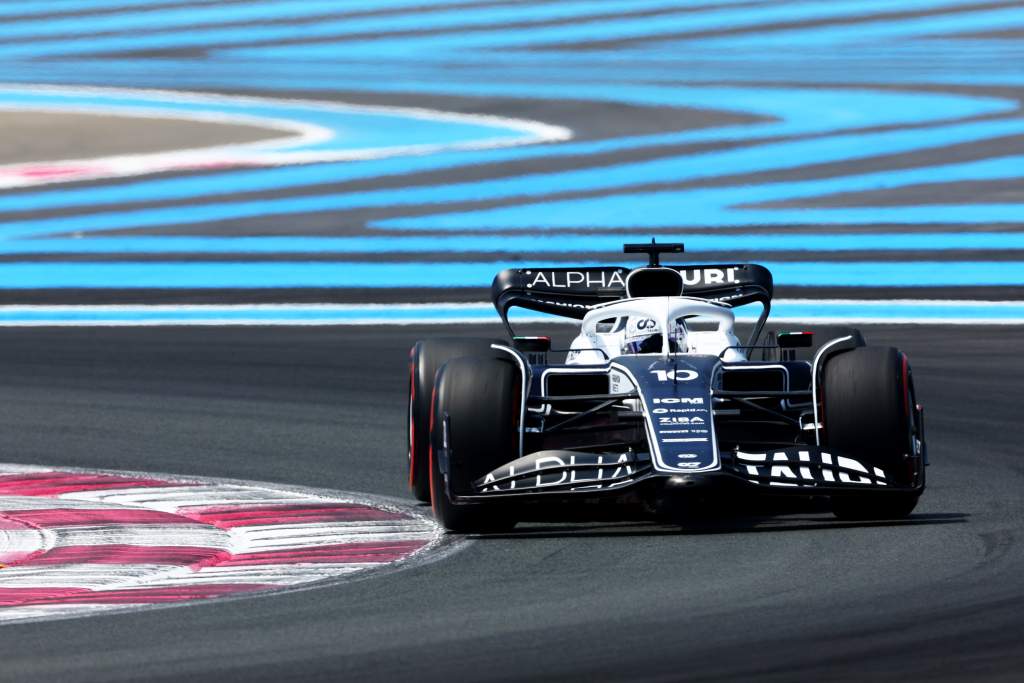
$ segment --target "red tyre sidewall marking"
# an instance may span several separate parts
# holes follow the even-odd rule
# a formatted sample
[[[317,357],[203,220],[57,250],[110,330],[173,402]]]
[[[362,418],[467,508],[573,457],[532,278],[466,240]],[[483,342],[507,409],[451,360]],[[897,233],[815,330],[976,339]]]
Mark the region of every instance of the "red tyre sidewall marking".
[[[437,396],[437,386],[436,381],[431,394],[429,432],[430,436],[429,441],[429,458],[428,462],[429,474],[429,483],[431,494],[431,506],[435,516],[438,517],[438,497],[435,493],[434,473],[436,468],[434,460],[435,456],[433,442],[434,441],[433,434],[435,426],[435,415]]]
[[[908,358],[905,354],[901,353],[901,368],[902,382],[901,387],[904,410],[905,417],[909,420],[910,414],[909,385],[908,376],[909,369],[908,366]]]

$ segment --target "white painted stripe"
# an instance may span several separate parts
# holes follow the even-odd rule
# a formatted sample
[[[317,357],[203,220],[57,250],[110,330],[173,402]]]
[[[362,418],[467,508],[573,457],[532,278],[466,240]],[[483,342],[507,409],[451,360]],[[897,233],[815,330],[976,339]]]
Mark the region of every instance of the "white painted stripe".
[[[273,166],[381,158],[408,155],[425,155],[447,150],[475,150],[568,140],[572,138],[571,129],[531,120],[490,115],[449,112],[417,107],[375,106],[299,99],[240,96],[166,90],[70,86],[52,86],[0,83],[0,90],[15,93],[102,96],[110,98],[110,106],[69,102],[48,104],[27,103],[23,109],[93,114],[102,113],[200,120],[243,125],[256,125],[289,132],[289,137],[253,142],[180,150],[78,159],[64,159],[35,163],[0,166],[0,188],[13,188],[94,179],[136,176],[159,172],[202,168],[212,166]],[[301,109],[315,113],[331,112],[337,114],[390,116],[501,128],[510,131],[506,136],[497,130],[489,137],[442,143],[399,145],[371,148],[330,148],[322,143],[320,149],[307,149],[312,145],[343,138],[343,132],[299,120],[253,116],[240,110],[252,106],[278,108],[283,111]],[[118,106],[118,98],[146,99],[152,106],[142,107]],[[68,174],[46,175],[31,172],[42,166],[67,168]],[[183,111],[180,107],[161,108],[160,103],[178,105],[187,104],[211,108],[202,110]],[[3,109],[19,110],[17,103],[8,103]]]
[[[251,527],[237,527],[230,530],[233,552],[267,552],[307,547],[312,544],[323,545],[375,542],[426,541],[431,538],[432,532],[413,522],[385,525],[363,525],[336,523],[292,525],[288,528],[277,529],[271,526]]]
[[[121,588],[127,583],[134,585],[145,581],[145,588],[160,575],[176,572],[182,567],[175,565],[135,564],[130,565],[116,564],[87,563],[78,564],[9,566],[1,570],[3,574],[0,588],[84,588],[92,590]],[[0,610],[0,621],[7,615]]]
[[[493,310],[493,305],[489,302],[439,302],[435,303],[397,303],[389,304],[367,303],[268,303],[246,304],[107,304],[85,305],[40,305],[22,304],[0,305],[0,313],[38,312],[43,313],[60,313],[68,311],[111,312],[158,311],[174,312],[187,311],[203,312],[223,310],[228,311],[334,311],[338,312],[357,311],[422,310],[440,308],[463,309],[469,310],[482,309]],[[805,302],[805,300],[787,300],[793,302]],[[38,471],[51,471],[50,469],[43,468]],[[832,303],[846,303],[837,300]],[[37,471],[36,469],[26,469],[26,471]]]
[[[108,604],[77,604],[72,608],[67,605],[56,604],[38,605],[21,607],[7,606],[0,608],[0,621],[8,622],[64,618],[73,614],[80,616],[107,612],[124,609],[124,605]]]
[[[205,547],[228,550],[232,544],[231,537],[224,531],[212,526],[198,523],[192,524],[161,524],[81,526],[53,527],[49,529],[56,537],[54,543],[54,547],[73,546],[127,545],[140,546],[188,546]]]
[[[42,529],[27,527],[25,529],[13,530],[0,530],[0,561],[5,561],[42,550],[52,546],[52,536]]]
[[[861,324],[896,325],[902,324],[911,325],[992,325],[1003,326],[1024,324],[1024,317],[1020,318],[959,317],[929,317],[925,318],[913,317],[891,318],[853,315],[848,317],[827,316],[819,317],[772,317],[770,321],[774,323],[797,324],[809,324],[832,325]]]
[[[67,509],[124,510],[126,506],[107,503],[101,501],[79,500],[63,497],[70,494],[64,494],[60,497],[32,496],[12,496],[0,495],[0,512],[7,511],[11,512],[28,510]],[[135,506],[142,510],[141,506]]]
[[[270,584],[285,586],[319,580],[340,574],[349,574],[381,565],[377,563],[304,563],[292,564],[246,566],[218,566],[203,568],[198,571],[185,574],[171,575],[148,584],[147,587],[185,586],[199,584],[228,584],[247,583]]]
[[[293,504],[299,502],[324,502],[322,498],[276,490],[269,496],[267,491],[243,486],[226,485],[220,486],[156,487],[146,488],[111,489],[99,491],[88,491],[63,494],[61,499],[94,501],[122,506],[139,507],[167,512],[174,512],[183,507],[197,507],[254,504],[264,505],[279,504]]]
[[[0,327],[151,327],[174,326],[326,326],[499,324],[499,318],[488,302],[470,303],[400,304],[280,304],[194,305],[14,305],[0,306]],[[845,299],[776,299],[772,304],[779,309],[789,306],[832,307],[832,314],[809,313],[799,316],[773,315],[770,321],[785,324],[848,324],[1020,325],[1024,323],[1024,314],[994,318],[981,310],[1024,308],[1024,301],[1006,300],[945,300],[923,299],[867,300]],[[513,316],[514,324],[533,323],[578,325],[578,321],[542,314],[520,313]],[[956,311],[955,315],[918,315],[909,310],[901,313],[900,308]],[[883,317],[863,313],[863,309],[871,309],[880,306],[892,307],[894,315]],[[848,308],[850,313],[834,314],[834,307]]]
[[[960,306],[1021,306],[1024,301],[1016,300],[986,300],[964,299],[896,299],[874,300],[852,299],[825,299],[794,298],[790,299],[776,299],[774,303],[790,304],[827,305],[846,305],[853,306],[861,304],[881,303],[896,305],[929,306],[937,307]]]
[[[59,305],[5,304],[0,306],[0,313],[36,312],[43,313],[60,313],[68,311],[110,312],[159,311],[173,312],[248,311],[333,311],[338,312],[361,311],[385,311],[396,310],[407,311],[444,309],[493,310],[493,304],[487,301],[465,302],[440,302],[430,303],[286,303],[222,304],[125,304]],[[960,306],[1024,306],[1024,300],[938,299],[850,299],[778,298],[772,300],[775,305],[831,305],[854,306],[866,304],[888,304],[902,306],[926,306],[937,307]],[[53,471],[53,468],[21,465],[19,472]],[[548,319],[564,319],[547,315]]]
[[[17,464],[4,464],[1,474],[5,475],[38,473],[54,471],[53,468],[41,466]]]
[[[173,103],[187,102],[208,105],[252,106],[299,106],[324,111],[395,115],[428,120],[440,120],[471,124],[490,125],[511,128],[535,138],[530,142],[547,141],[560,141],[572,138],[572,131],[565,127],[532,120],[492,115],[442,111],[421,107],[411,107],[358,104],[296,98],[275,98],[160,89],[122,88],[99,86],[58,86],[0,82],[0,89],[10,92],[19,90],[40,93],[78,94],[138,97]]]

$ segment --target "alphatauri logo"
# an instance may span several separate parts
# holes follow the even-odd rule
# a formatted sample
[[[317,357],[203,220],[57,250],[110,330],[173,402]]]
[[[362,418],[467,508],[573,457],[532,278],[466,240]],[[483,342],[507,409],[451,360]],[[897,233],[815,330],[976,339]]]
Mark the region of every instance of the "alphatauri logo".
[[[622,272],[617,270],[612,272],[602,271],[546,271],[526,272],[531,278],[526,288],[534,288],[540,286],[555,289],[570,289],[581,286],[589,288],[597,287],[602,288],[625,287]]]

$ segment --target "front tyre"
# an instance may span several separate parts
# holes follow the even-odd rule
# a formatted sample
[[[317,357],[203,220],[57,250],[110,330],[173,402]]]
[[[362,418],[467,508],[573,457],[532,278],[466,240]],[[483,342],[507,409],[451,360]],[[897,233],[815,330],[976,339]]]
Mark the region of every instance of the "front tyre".
[[[892,347],[860,347],[839,354],[827,360],[822,373],[822,389],[824,445],[849,454],[869,466],[882,468],[891,484],[916,490],[896,493],[836,495],[832,497],[832,511],[839,519],[860,520],[904,518],[914,510],[924,486],[923,427],[915,401],[912,379],[906,355]]]
[[[409,487],[414,497],[421,502],[430,502],[429,463],[430,436],[429,431],[431,402],[437,371],[448,361],[456,357],[488,354],[492,343],[501,343],[491,339],[475,338],[434,338],[419,341],[410,349],[409,364],[410,371],[408,413],[408,459]]]
[[[431,499],[435,517],[449,531],[461,533],[485,533],[509,530],[516,524],[504,505],[493,503],[484,504],[455,502],[448,494],[465,495],[473,493],[472,483],[498,467],[518,457],[518,416],[521,387],[518,369],[508,360],[479,356],[457,358],[446,363],[438,373],[432,405],[431,422],[430,477]]]

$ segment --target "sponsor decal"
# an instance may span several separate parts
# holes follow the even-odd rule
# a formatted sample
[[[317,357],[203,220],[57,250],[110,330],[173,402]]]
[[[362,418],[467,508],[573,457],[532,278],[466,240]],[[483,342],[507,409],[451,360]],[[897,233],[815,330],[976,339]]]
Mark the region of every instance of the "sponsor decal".
[[[656,376],[659,382],[683,382],[695,380],[699,375],[696,371],[685,369],[676,369],[668,370],[661,369],[649,371]]]
[[[525,286],[529,289],[543,287],[551,289],[598,288],[602,289],[625,288],[624,270],[602,271],[571,270],[567,271],[539,270],[524,273],[531,278]],[[724,268],[707,268],[683,269],[679,270],[684,286],[709,286],[733,284],[740,282],[737,276],[738,267],[728,267]]]
[[[610,385],[610,393],[614,394],[631,392],[634,388],[632,382],[621,372],[613,370],[609,373]]]
[[[685,286],[730,284],[737,282],[736,273],[739,267],[729,267],[725,268],[687,269],[680,271]]]
[[[526,289],[535,289],[539,287],[556,290],[587,289],[602,289],[627,288],[624,274],[628,271],[620,269],[611,271],[601,270],[525,270],[527,277]],[[680,270],[684,287],[711,287],[717,285],[731,285],[740,282],[736,277],[737,266],[722,268],[685,268]]]
[[[544,455],[529,456],[508,464],[488,474],[475,484],[481,492],[504,492],[542,489],[557,486],[567,486],[569,490],[609,488],[626,484],[631,480],[614,481],[618,478],[635,474],[639,463],[638,454],[626,453],[615,455],[584,453],[566,455],[550,452]]]
[[[704,397],[656,397],[651,401],[655,404],[677,404],[700,405],[704,405]]]
[[[536,299],[537,302],[550,306],[583,310],[590,310],[593,306],[579,303],[571,303],[560,301],[544,299]]]
[[[767,453],[747,453],[737,450],[736,457],[739,465],[746,474],[763,479],[769,479],[768,484],[774,486],[811,486],[819,484],[844,484],[870,486],[887,486],[884,470],[873,466],[870,471],[867,466],[854,459],[811,450],[792,450]]]
[[[702,425],[707,422],[699,416],[685,417],[687,416],[659,416],[658,421],[658,425]]]
[[[540,286],[555,289],[571,289],[579,287],[607,289],[617,287],[626,287],[621,271],[616,270],[609,273],[605,271],[538,271],[534,273],[528,270],[527,275],[532,275],[532,280],[525,286],[530,289]]]
[[[710,389],[708,382],[719,362],[716,358],[698,357],[679,364],[659,359],[625,357],[616,361],[639,377],[646,415],[653,468],[662,473],[677,471],[700,471],[718,469],[719,463],[718,453],[710,427],[712,423]],[[677,466],[679,452],[690,454],[698,454],[696,458],[682,460],[697,465]],[[677,442],[668,439],[700,439],[696,441]]]

